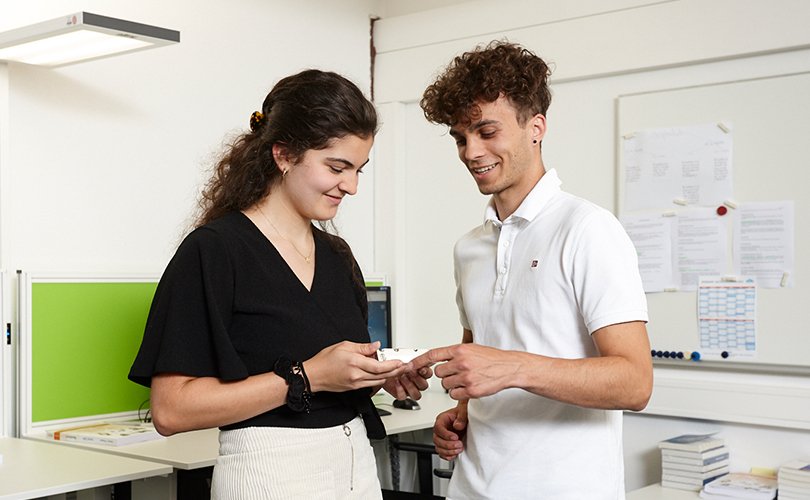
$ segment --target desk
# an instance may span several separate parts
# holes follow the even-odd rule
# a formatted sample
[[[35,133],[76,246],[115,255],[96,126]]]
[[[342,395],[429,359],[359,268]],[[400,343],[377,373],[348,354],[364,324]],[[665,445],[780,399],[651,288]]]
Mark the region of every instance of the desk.
[[[92,450],[119,456],[151,461],[168,465],[176,469],[191,470],[215,465],[218,454],[218,429],[206,429],[177,434],[167,438],[120,446],[98,445],[61,440],[58,444]],[[29,436],[34,439],[50,442],[54,441],[44,435]]]
[[[626,500],[694,500],[700,498],[698,492],[682,490],[671,488],[664,488],[659,484],[655,484],[627,493]]]
[[[176,473],[177,498],[197,498],[199,478],[208,474],[204,469],[215,465],[219,447],[219,429],[206,429],[177,434],[168,438],[115,447],[71,442],[63,442],[55,443],[43,434],[28,436],[27,442],[44,441],[51,448],[68,448],[72,451],[87,450],[104,453],[122,458],[146,460],[174,468]],[[455,405],[455,402],[442,392],[431,393],[427,391],[420,400],[421,410],[403,410],[394,408],[389,405],[394,399],[389,396],[376,396],[375,401],[393,414],[381,418],[389,435],[432,427],[436,416],[440,412]],[[11,460],[11,456],[4,453],[7,462]],[[126,478],[111,482],[127,481]]]
[[[456,401],[451,399],[444,391],[439,392],[425,391],[418,402],[421,408],[420,410],[406,410],[394,408],[391,404],[394,398],[385,393],[374,397],[374,401],[376,405],[393,413],[382,417],[386,432],[390,435],[424,429],[432,428],[437,415],[443,411],[456,406]]]
[[[172,477],[171,489],[175,492],[177,500],[202,498],[207,487],[206,481],[210,476],[210,469],[215,463],[218,455],[219,443],[218,438],[219,430],[215,428],[180,433],[167,438],[122,446],[110,446],[61,441],[56,444],[74,448],[82,448],[117,456],[151,461],[173,467],[175,473]],[[43,434],[29,437],[33,439],[55,443],[49,438]]]
[[[218,437],[219,429],[206,429],[177,434],[168,438],[115,447],[63,441],[59,443],[68,446],[82,448],[120,456],[156,462],[168,465],[181,470],[192,470],[215,465],[219,447]],[[384,416],[382,420],[388,434],[395,434],[428,428],[432,428],[436,415],[442,411],[455,406],[455,402],[442,392],[426,392],[419,401],[421,410],[407,410],[397,409],[390,406],[394,398],[387,396],[375,396],[375,402],[393,414]],[[54,442],[44,434],[29,437],[37,440]]]
[[[53,445],[31,440],[12,438],[0,438],[0,452],[4,457],[4,461],[0,468],[0,500],[10,500],[42,497],[157,476],[170,474],[173,470],[169,466],[152,462],[121,457],[113,457],[86,450]]]

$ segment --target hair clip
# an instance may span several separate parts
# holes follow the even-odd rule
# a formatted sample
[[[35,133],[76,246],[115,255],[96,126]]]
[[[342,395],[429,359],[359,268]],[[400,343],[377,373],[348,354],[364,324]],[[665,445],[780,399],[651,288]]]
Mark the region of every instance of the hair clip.
[[[250,117],[250,129],[255,132],[262,127],[266,120],[265,116],[262,112],[258,111],[254,111]]]

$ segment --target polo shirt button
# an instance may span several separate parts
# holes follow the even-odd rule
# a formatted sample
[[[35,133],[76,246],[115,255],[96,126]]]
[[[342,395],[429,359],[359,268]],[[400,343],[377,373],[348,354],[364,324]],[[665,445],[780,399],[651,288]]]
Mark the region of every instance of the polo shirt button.
[[[503,245],[504,247],[508,247],[510,243],[508,242],[510,241],[504,241]]]
[[[506,274],[507,270],[507,268],[505,267],[503,267],[500,272],[502,274]]]

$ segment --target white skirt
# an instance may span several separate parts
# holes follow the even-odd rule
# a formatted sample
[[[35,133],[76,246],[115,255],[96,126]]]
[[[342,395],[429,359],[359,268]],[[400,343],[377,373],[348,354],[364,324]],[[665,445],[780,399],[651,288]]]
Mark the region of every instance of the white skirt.
[[[220,448],[212,479],[211,500],[235,500],[304,499],[309,500],[382,499],[373,449],[367,437],[365,425],[359,416],[346,424],[322,429],[310,429],[263,427],[253,427],[219,432]]]

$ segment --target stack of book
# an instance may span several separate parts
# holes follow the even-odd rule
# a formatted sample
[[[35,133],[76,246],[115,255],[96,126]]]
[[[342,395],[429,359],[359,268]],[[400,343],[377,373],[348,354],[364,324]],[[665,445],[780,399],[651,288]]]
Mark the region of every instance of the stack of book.
[[[700,493],[700,497],[707,500],[773,500],[777,494],[777,478],[747,473],[730,473],[706,484]],[[783,498],[780,491],[779,498]]]
[[[662,487],[698,491],[707,483],[719,477],[728,473],[729,454],[722,439],[710,435],[683,435],[662,441],[658,444],[662,454]]]
[[[810,460],[794,460],[783,465],[779,468],[778,475],[779,500],[805,500],[810,498]]]
[[[57,429],[48,430],[46,434],[54,440],[94,444],[100,444],[114,446],[119,446],[163,438],[151,423],[131,422],[116,422],[114,423],[100,423]]]

